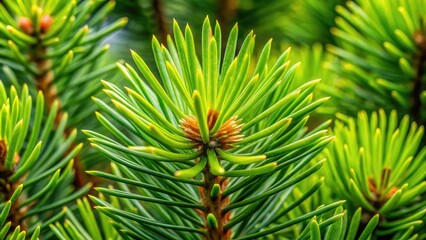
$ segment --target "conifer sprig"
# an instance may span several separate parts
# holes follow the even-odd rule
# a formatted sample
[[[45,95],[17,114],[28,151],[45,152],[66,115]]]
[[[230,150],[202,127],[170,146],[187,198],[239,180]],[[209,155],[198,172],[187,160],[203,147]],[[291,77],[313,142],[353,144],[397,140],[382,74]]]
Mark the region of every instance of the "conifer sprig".
[[[66,113],[59,122],[55,122],[58,112],[58,102],[54,103],[45,118],[45,105],[43,96],[40,91],[34,103],[25,84],[22,88],[22,92],[18,93],[13,86],[8,93],[0,81],[0,177],[0,210],[1,214],[0,229],[3,237],[12,237],[16,234],[13,230],[24,232],[22,236],[43,233],[50,222],[56,221],[65,214],[60,210],[63,206],[74,201],[88,191],[91,186],[87,184],[80,189],[74,189],[71,184],[74,178],[73,167],[73,159],[81,149],[81,144],[71,147],[76,137],[76,129],[66,136],[65,132],[67,117]],[[46,238],[50,234],[46,233]]]
[[[424,81],[426,65],[426,6],[421,0],[385,1],[377,1],[361,0],[348,2],[345,7],[339,5],[336,9],[340,16],[336,18],[337,27],[332,29],[337,41],[337,46],[329,46],[328,50],[342,60],[328,65],[344,79],[330,92],[336,99],[341,111],[354,115],[359,111],[364,109],[370,112],[382,108],[388,111],[395,109],[401,115],[410,114],[417,123],[424,124],[426,120],[426,85]]]
[[[399,122],[397,114],[393,110],[388,117],[381,109],[379,112],[373,112],[370,117],[364,112],[359,113],[356,119],[342,115],[337,115],[341,120],[336,122],[333,132],[337,138],[323,152],[324,156],[329,160],[325,170],[326,181],[332,188],[333,193],[339,198],[347,200],[349,211],[359,207],[363,209],[365,220],[371,219],[376,214],[380,215],[378,227],[374,232],[373,236],[392,236],[396,239],[402,239],[401,236],[412,235],[418,230],[424,229],[422,222],[426,213],[426,205],[422,196],[426,190],[425,171],[418,171],[426,168],[426,148],[421,145],[424,127],[410,121],[407,115]]]
[[[109,49],[108,45],[99,47],[100,41],[126,24],[127,19],[123,18],[106,26],[102,26],[108,14],[114,9],[115,1],[78,1],[74,0],[48,1],[33,0],[22,2],[7,0],[0,4],[0,37],[0,49],[1,63],[10,68],[19,75],[9,74],[9,79],[18,89],[21,85],[16,78],[27,81],[30,85],[43,92],[46,101],[46,105],[50,108],[54,102],[58,102],[60,112],[58,119],[66,111],[70,118],[70,125],[75,126],[88,118],[94,110],[89,98],[99,90],[100,86],[97,80],[114,69],[114,65],[102,66],[98,60]]]
[[[105,93],[111,98],[114,108],[98,99],[94,99],[103,112],[96,115],[102,125],[112,134],[113,138],[91,131],[86,131],[92,146],[114,162],[113,175],[95,171],[89,173],[118,182],[118,189],[96,188],[102,193],[119,198],[127,208],[122,211],[93,196],[99,211],[109,217],[130,237],[141,236],[148,238],[179,238],[196,239],[202,236],[207,239],[252,239],[268,235],[293,226],[330,211],[343,203],[337,202],[324,206],[290,221],[270,227],[274,222],[262,225],[265,213],[276,214],[281,209],[270,207],[281,202],[281,193],[319,170],[324,160],[301,171],[310,161],[331,140],[323,126],[308,133],[304,127],[311,112],[323,103],[327,98],[312,101],[312,95],[318,81],[311,81],[294,90],[290,89],[298,64],[293,65],[288,61],[289,51],[284,52],[272,66],[267,64],[271,47],[270,40],[264,47],[258,62],[252,62],[255,37],[253,33],[248,34],[237,53],[238,26],[233,27],[222,57],[221,31],[218,24],[212,29],[207,17],[203,25],[201,41],[201,59],[197,57],[191,29],[187,25],[182,32],[176,21],[173,28],[174,38],[168,37],[168,49],[153,38],[152,45],[158,72],[158,76],[151,71],[141,56],[132,51],[133,58],[142,76],[128,64],[117,64],[129,86],[123,90],[111,83],[104,81]],[[119,131],[120,126],[124,126],[131,137]]]
[[[105,74],[109,74],[116,68],[115,64],[107,64],[101,61],[101,57],[108,51],[110,45],[100,46],[103,39],[124,26],[127,22],[127,18],[120,19],[113,23],[106,25],[105,21],[108,15],[115,7],[115,1],[78,1],[74,0],[48,1],[37,0],[19,1],[5,0],[0,6],[0,61],[7,76],[5,81],[13,84],[18,90],[22,87],[22,83],[26,83],[33,96],[39,91],[43,93],[46,105],[49,110],[55,103],[58,111],[54,127],[58,126],[63,114],[68,116],[66,131],[69,135],[75,127],[96,128],[93,120],[90,116],[96,109],[95,105],[91,103],[90,97],[98,93],[102,87],[99,80]],[[76,177],[74,183],[78,187],[82,187],[88,182],[84,174],[84,167],[89,161],[77,156],[75,166]],[[78,139],[81,140],[81,134],[78,134]],[[77,143],[70,146],[74,147]]]

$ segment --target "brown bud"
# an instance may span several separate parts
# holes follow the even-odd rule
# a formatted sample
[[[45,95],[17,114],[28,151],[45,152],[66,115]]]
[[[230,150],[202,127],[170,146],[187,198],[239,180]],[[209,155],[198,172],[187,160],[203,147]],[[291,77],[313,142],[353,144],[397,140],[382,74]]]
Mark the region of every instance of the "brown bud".
[[[426,33],[425,33],[418,31],[414,33],[414,41],[418,48],[422,51],[426,51]]]
[[[40,24],[40,28],[42,33],[46,33],[50,28],[53,20],[51,16],[47,15],[43,15],[45,16],[42,16]]]
[[[24,31],[26,33],[30,35],[34,32],[33,24],[31,20],[27,17],[20,17],[18,20],[18,24],[20,29]]]

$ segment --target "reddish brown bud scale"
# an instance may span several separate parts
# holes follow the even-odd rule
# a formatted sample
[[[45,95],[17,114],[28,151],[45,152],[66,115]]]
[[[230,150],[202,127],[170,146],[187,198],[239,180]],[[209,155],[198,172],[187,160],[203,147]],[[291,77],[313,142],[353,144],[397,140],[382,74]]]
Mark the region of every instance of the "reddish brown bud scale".
[[[33,34],[34,30],[32,21],[27,17],[20,17],[18,20],[18,24],[20,29],[24,32],[30,35]]]
[[[419,47],[418,48],[426,50],[426,34],[422,33],[424,32],[418,31],[416,32],[415,32],[413,37],[414,39],[415,44]]]
[[[210,148],[215,148],[217,147],[224,150],[234,148],[234,144],[239,142],[243,140],[243,135],[240,134],[243,124],[240,124],[241,120],[236,117],[232,117],[223,124],[215,135],[210,136],[210,140],[207,146]],[[186,137],[194,143],[197,149],[203,149],[204,144],[202,141],[200,132],[197,120],[194,116],[190,115],[185,118],[180,120],[181,128],[185,131]],[[213,110],[209,110],[207,118],[209,131],[213,128],[217,120],[219,113]]]
[[[40,28],[42,33],[46,33],[50,28],[52,24],[53,19],[52,18],[52,17],[48,15],[43,15],[45,16],[42,16],[40,24]]]

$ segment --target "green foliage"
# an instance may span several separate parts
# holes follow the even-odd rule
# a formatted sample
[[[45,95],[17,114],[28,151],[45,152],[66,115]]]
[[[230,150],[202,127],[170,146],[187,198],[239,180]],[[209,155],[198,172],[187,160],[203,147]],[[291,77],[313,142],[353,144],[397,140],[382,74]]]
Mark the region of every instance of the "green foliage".
[[[409,114],[420,124],[424,124],[426,119],[426,85],[424,80],[425,76],[426,52],[426,6],[422,0],[382,1],[358,0],[359,4],[352,1],[348,2],[346,7],[340,6],[336,8],[340,16],[336,20],[337,28],[331,29],[338,42],[338,46],[329,46],[328,50],[340,58],[342,62],[329,64],[331,68],[345,79],[338,83],[333,93],[339,111],[354,115],[360,110],[364,109],[370,112],[382,107],[388,111],[395,109],[400,115]]]
[[[279,33],[285,35],[280,38],[295,44],[311,44],[320,43],[325,44],[334,42],[329,29],[335,26],[335,21],[336,13],[334,9],[338,4],[342,4],[346,1],[340,0],[300,0],[298,1],[288,1],[291,6],[291,10],[287,13],[281,12],[281,16],[278,21],[269,19],[268,20],[273,22],[277,25]],[[270,8],[269,12],[275,12],[274,8]],[[270,17],[270,14],[266,13],[264,14]],[[262,30],[262,25],[258,27]],[[276,1],[282,4],[282,2]]]
[[[416,229],[424,229],[424,225],[419,227],[422,223],[426,212],[426,203],[422,196],[426,191],[426,172],[418,169],[426,169],[426,148],[421,146],[421,142],[424,130],[423,126],[418,127],[415,122],[411,123],[407,115],[399,123],[397,115],[393,110],[388,117],[381,109],[378,113],[374,112],[369,118],[365,112],[360,112],[357,119],[352,118],[342,115],[337,116],[342,120],[336,122],[333,132],[336,137],[334,141],[328,145],[322,154],[329,160],[325,170],[326,181],[330,186],[338,199],[346,199],[349,211],[361,206],[368,220],[376,214],[380,214],[380,222],[374,232],[374,236],[387,236],[387,238],[400,239],[402,235],[409,235]]]
[[[98,215],[92,211],[94,210],[86,197],[81,200],[77,200],[78,216],[76,216],[69,208],[65,209],[65,213],[66,219],[62,225],[58,221],[55,225],[51,224],[50,227],[58,239],[83,239],[87,240],[96,239],[103,239],[120,240],[122,239],[119,234],[115,231],[114,227],[108,219],[103,215]],[[120,207],[116,198],[111,197],[111,201],[113,205],[119,208]],[[101,200],[105,200],[103,196],[99,195]]]
[[[114,20],[108,19],[116,5],[114,0],[0,0],[0,226],[0,239],[224,239],[349,239],[426,239],[426,149],[423,134],[426,117],[426,6],[422,0],[352,0],[343,5],[343,0],[217,0],[172,0],[134,1],[118,0]],[[109,47],[103,41],[128,22],[122,15],[130,16],[132,21],[127,30],[111,38],[116,50],[138,49],[130,54],[134,63],[110,64],[103,59]],[[84,128],[92,147],[82,150],[82,135],[73,127]],[[82,167],[91,166],[92,183],[87,183]],[[86,196],[94,183],[97,196]],[[322,121],[329,116],[338,117],[330,129],[333,120]],[[217,20],[212,26],[207,15]],[[331,94],[333,100],[324,104]],[[109,81],[99,81],[107,75]],[[123,80],[117,83],[116,74]]]
[[[27,233],[31,234],[40,226],[42,232],[50,222],[58,220],[63,213],[59,210],[66,204],[74,201],[89,190],[91,185],[87,185],[75,192],[71,184],[74,178],[73,167],[73,159],[80,150],[83,145],[71,146],[76,137],[76,130],[73,130],[66,138],[64,131],[67,121],[67,115],[63,115],[60,122],[56,123],[58,105],[56,101],[48,113],[44,118],[44,96],[39,92],[34,105],[26,84],[20,94],[12,87],[8,95],[3,84],[0,82],[0,153],[0,172],[2,177],[0,181],[0,208],[8,220],[6,226],[14,228],[20,224],[28,226]],[[14,234],[3,228],[5,236]],[[54,124],[58,124],[55,130]]]
[[[294,90],[290,90],[297,64],[292,66],[288,59],[289,51],[284,52],[272,66],[267,65],[271,42],[264,47],[257,63],[251,62],[254,46],[254,34],[248,34],[237,55],[236,50],[238,30],[236,26],[232,29],[222,60],[221,49],[221,32],[218,24],[212,30],[207,17],[203,26],[201,59],[197,59],[191,29],[187,26],[184,32],[174,23],[174,41],[169,37],[168,49],[161,46],[154,37],[152,44],[160,79],[154,75],[140,56],[131,52],[136,64],[144,79],[128,64],[118,66],[130,87],[123,91],[112,83],[104,82],[106,94],[112,99],[115,109],[105,102],[94,99],[104,113],[97,115],[101,124],[110,131],[113,138],[86,130],[93,147],[117,164],[112,166],[112,174],[95,171],[89,172],[94,175],[116,181],[118,189],[96,188],[102,193],[117,197],[126,203],[124,209],[118,209],[97,198],[93,197],[99,211],[112,219],[127,236],[135,238],[140,237],[149,239],[178,238],[196,239],[203,235],[209,239],[218,236],[239,239],[253,239],[277,232],[330,211],[343,203],[337,202],[330,204],[286,222],[272,226],[276,220],[274,216],[284,215],[289,209],[278,208],[286,197],[281,197],[283,192],[291,191],[291,187],[314,173],[322,166],[323,160],[301,172],[301,170],[331,139],[324,129],[326,125],[307,133],[304,127],[311,112],[325,101],[325,97],[312,102],[312,92],[319,81],[312,81]],[[121,124],[132,133],[128,137],[118,130]],[[252,63],[256,68],[248,68]]]
[[[161,43],[165,43],[166,36],[171,33],[172,20],[176,19],[179,23],[187,23],[192,26],[193,31],[201,30],[203,20],[207,14],[212,19],[217,19],[224,31],[224,40],[235,22],[237,22],[243,36],[253,30],[257,35],[257,42],[265,42],[272,37],[278,46],[285,43],[293,45],[291,46],[318,43],[330,43],[334,41],[329,30],[334,25],[335,12],[333,7],[345,1],[339,0],[299,0],[295,1],[285,0],[246,0],[242,1],[234,0],[162,0],[144,1],[140,0],[134,1],[118,0],[115,17],[126,15],[133,19],[121,34],[121,38],[113,43],[121,47],[114,51],[126,60],[128,53],[123,51],[130,47],[138,52],[145,52],[144,59],[150,67],[155,65],[149,50],[151,35],[155,35]],[[194,36],[199,36],[198,32],[194,32]]]
[[[103,66],[98,59],[108,50],[109,46],[99,47],[102,39],[124,26],[128,19],[121,19],[107,26],[102,26],[107,15],[114,9],[115,1],[52,1],[30,0],[21,1],[5,0],[0,5],[0,62],[6,66],[5,71],[9,80],[18,90],[24,81],[35,89],[42,91],[45,96],[47,106],[50,107],[54,101],[59,100],[61,112],[66,111],[70,117],[70,125],[75,126],[82,123],[95,110],[93,105],[90,101],[90,97],[99,91],[100,83],[96,80],[115,69],[115,64]]]
[[[10,198],[10,199],[0,206],[0,239],[6,239],[6,237],[11,240],[21,240],[26,239],[26,232],[21,230],[21,225],[15,226],[15,230],[11,231],[10,232],[12,224],[10,221],[6,223],[6,221],[10,215],[10,211],[12,207],[16,202],[20,195],[22,191],[23,185],[19,185],[15,190]],[[39,239],[40,231],[40,226],[38,226],[33,232],[30,239],[33,240]]]
[[[353,215],[349,218],[347,213],[346,215],[344,210],[343,212],[343,207],[338,208],[334,214],[345,214],[343,218],[338,220],[337,222],[330,226],[328,228],[323,239],[327,240],[340,239],[345,239],[350,240],[354,239],[363,240],[371,239],[372,233],[377,225],[379,221],[379,214],[374,215],[371,219],[367,220],[367,222],[362,230],[361,225],[362,212],[361,208],[358,208]],[[311,224],[311,236],[316,235],[318,240],[320,239],[317,232],[316,234],[312,228]]]
[[[329,70],[326,66],[328,61],[331,61],[334,56],[327,52],[322,44],[318,43],[311,45],[306,45],[294,47],[290,46],[293,54],[290,56],[290,60],[297,62],[301,65],[296,70],[297,77],[293,83],[291,88],[295,89],[299,86],[309,81],[314,80],[321,80],[318,85],[318,91],[315,96],[316,98],[329,96],[329,91],[331,90],[330,85],[337,81],[337,76],[334,72]],[[329,113],[329,109],[333,100],[333,99],[320,106],[317,112],[320,112],[322,117]],[[316,118],[320,116],[317,114]],[[283,45],[287,47],[287,44]]]
[[[361,223],[361,219],[365,214],[362,213],[362,208],[358,208],[355,212],[352,211],[348,214],[347,210],[342,207],[338,207],[334,212],[330,212],[321,216],[313,218],[310,222],[306,222],[302,225],[296,226],[285,231],[267,237],[264,239],[307,239],[311,238],[331,240],[338,239],[368,239],[377,226],[379,218],[378,214],[373,218],[365,220]],[[279,224],[296,218],[301,215],[307,214],[326,204],[333,202],[336,196],[333,196],[334,189],[328,184],[321,186],[325,178],[321,175],[324,171],[319,171],[308,179],[295,185],[292,190],[285,193],[282,197],[285,198],[281,207],[288,210],[279,216],[275,216]],[[321,231],[318,233],[316,225]]]

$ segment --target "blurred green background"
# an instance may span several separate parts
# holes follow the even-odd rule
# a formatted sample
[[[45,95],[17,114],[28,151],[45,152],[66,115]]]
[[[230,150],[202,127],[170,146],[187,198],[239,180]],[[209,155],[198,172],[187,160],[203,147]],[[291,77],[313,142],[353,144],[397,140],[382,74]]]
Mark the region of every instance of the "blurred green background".
[[[279,50],[283,50],[285,46],[290,45],[294,47],[309,45],[316,43],[322,44],[333,43],[333,38],[329,29],[334,26],[335,10],[335,5],[345,2],[341,0],[220,0],[139,0],[135,1],[117,0],[115,10],[110,20],[114,20],[126,15],[130,19],[126,28],[106,40],[112,45],[111,57],[118,57],[130,62],[130,56],[128,48],[142,54],[144,58],[152,59],[150,44],[153,34],[164,44],[167,37],[170,33],[173,19],[177,20],[183,28],[187,22],[194,31],[200,31],[203,20],[207,15],[212,22],[216,20],[221,24],[223,35],[237,22],[240,32],[239,36],[242,40],[252,29],[256,35],[258,46],[261,46],[272,37],[274,47]],[[194,37],[200,39],[201,32],[194,32]]]

